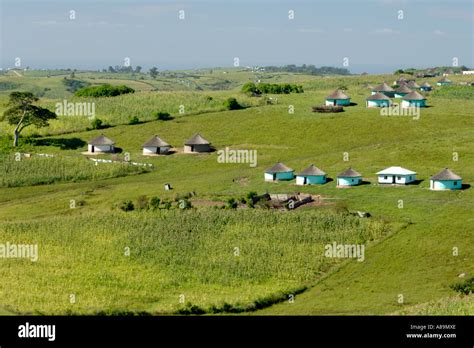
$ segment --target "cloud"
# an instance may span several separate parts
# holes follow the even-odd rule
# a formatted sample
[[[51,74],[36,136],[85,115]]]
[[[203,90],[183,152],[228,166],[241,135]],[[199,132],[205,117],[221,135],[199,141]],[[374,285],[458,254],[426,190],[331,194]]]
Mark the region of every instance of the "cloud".
[[[389,35],[400,34],[400,32],[396,30],[389,28],[383,28],[381,29],[377,29],[373,32],[376,34]]]
[[[437,29],[432,32],[436,35],[441,36],[445,36],[446,34],[446,33],[438,29]]]
[[[354,31],[353,28],[344,28],[343,31],[346,32],[353,32]]]

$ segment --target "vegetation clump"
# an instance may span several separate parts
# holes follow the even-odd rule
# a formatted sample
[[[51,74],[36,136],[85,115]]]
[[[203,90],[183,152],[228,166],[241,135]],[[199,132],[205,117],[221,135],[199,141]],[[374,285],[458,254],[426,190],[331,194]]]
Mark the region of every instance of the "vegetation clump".
[[[117,86],[113,86],[109,84],[106,84],[98,86],[91,86],[82,88],[76,91],[75,95],[79,97],[111,97],[118,96],[124,94],[134,93],[136,91],[131,88],[124,85]]]

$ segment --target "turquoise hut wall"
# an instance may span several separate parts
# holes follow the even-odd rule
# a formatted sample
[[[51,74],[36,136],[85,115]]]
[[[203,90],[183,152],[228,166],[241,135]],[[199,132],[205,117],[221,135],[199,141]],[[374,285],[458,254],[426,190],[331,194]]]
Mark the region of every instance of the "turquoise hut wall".
[[[430,180],[430,189],[435,190],[450,190],[461,189],[462,187],[462,180]]]
[[[294,173],[292,172],[282,172],[278,173],[265,173],[264,177],[265,179],[265,181],[284,180],[290,180],[294,179]]]
[[[305,176],[299,175],[296,178],[296,184],[299,185],[305,185],[320,184],[324,184],[326,181],[326,176],[321,175],[315,176],[309,175]],[[305,183],[305,179],[306,177],[306,181]]]
[[[402,107],[412,107],[416,106],[421,107],[425,107],[426,105],[426,100],[403,100],[401,104]]]
[[[390,100],[385,100],[381,99],[383,100],[368,100],[367,102],[367,106],[370,107],[386,107],[390,105]]]
[[[337,180],[337,185],[340,186],[352,186],[357,185],[361,183],[362,179],[361,177],[338,177]]]
[[[346,106],[350,105],[350,99],[326,99],[326,105],[333,105]]]

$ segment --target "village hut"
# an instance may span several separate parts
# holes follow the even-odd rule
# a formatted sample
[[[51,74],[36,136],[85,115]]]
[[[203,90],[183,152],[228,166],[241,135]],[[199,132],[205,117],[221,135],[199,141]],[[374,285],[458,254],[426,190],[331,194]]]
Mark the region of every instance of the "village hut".
[[[170,145],[163,140],[162,140],[159,136],[155,135],[142,145],[143,153],[143,155],[151,155],[164,154],[168,154],[171,147]]]
[[[197,153],[210,152],[211,150],[210,142],[204,138],[198,133],[197,133],[191,138],[185,142],[184,151],[186,153]]]
[[[373,94],[366,99],[366,106],[369,107],[386,107],[390,106],[391,102],[390,98],[385,95],[381,93],[375,93],[377,94]]]
[[[114,153],[115,151],[115,145],[114,141],[109,138],[108,138],[103,134],[101,134],[101,135],[95,138],[91,139],[88,143],[88,152],[91,153]]]
[[[462,188],[462,178],[447,168],[446,168],[441,171],[435,175],[430,178],[430,190],[456,190]]]
[[[452,84],[452,81],[445,77],[444,77],[438,81],[437,84],[439,86],[448,86]]]
[[[294,169],[290,168],[283,164],[284,163],[279,162],[272,167],[266,170],[265,171],[264,177],[265,181],[292,180],[294,177]]]
[[[411,89],[406,86],[408,85],[403,85],[395,89],[395,98],[402,98],[406,95],[412,92],[412,90]]]
[[[323,171],[312,164],[310,166],[296,176],[296,184],[299,185],[303,185],[322,184],[326,183],[327,178],[326,177],[327,174]]]
[[[387,83],[383,82],[382,84],[375,87],[374,88],[372,91],[372,93],[373,95],[379,93],[383,94],[390,98],[394,96],[394,89],[390,87]]]
[[[422,95],[416,91],[413,91],[403,97],[401,105],[402,108],[413,107],[425,107],[426,105],[426,98]]]
[[[337,186],[354,186],[359,185],[362,181],[362,175],[358,172],[349,167],[348,169],[344,171],[337,175]]]
[[[428,83],[427,82],[423,83],[420,87],[420,90],[423,91],[430,91],[432,90],[432,86]]]
[[[405,85],[409,88],[413,90],[418,89],[420,89],[420,86],[414,81],[410,81]]]
[[[335,90],[335,91],[326,97],[326,100],[325,105],[328,106],[345,106],[350,105],[350,97],[340,90]]]
[[[416,180],[416,172],[397,166],[392,166],[376,173],[378,176],[378,182],[381,184],[408,184]]]

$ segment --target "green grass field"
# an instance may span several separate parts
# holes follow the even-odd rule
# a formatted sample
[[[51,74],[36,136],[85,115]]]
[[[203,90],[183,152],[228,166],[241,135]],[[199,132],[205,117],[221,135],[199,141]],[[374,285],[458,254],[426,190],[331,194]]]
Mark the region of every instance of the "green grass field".
[[[216,308],[253,309],[267,307],[253,314],[320,314],[472,314],[472,298],[457,298],[450,286],[462,272],[471,277],[474,272],[473,260],[474,190],[474,95],[472,87],[439,89],[427,95],[429,108],[423,109],[418,120],[405,116],[381,116],[378,110],[365,108],[365,98],[371,93],[364,85],[395,81],[397,76],[372,76],[326,77],[268,74],[261,82],[300,82],[306,91],[302,94],[278,95],[278,102],[271,105],[240,93],[238,88],[252,77],[248,72],[230,71],[226,74],[216,69],[212,75],[221,74],[232,83],[226,91],[196,90],[159,91],[156,81],[149,81],[158,91],[144,88],[134,94],[96,101],[98,116],[115,126],[103,130],[85,131],[87,123],[83,119],[54,121],[49,128],[38,130],[31,128],[26,134],[56,134],[40,138],[36,145],[22,141],[21,151],[55,154],[65,158],[80,156],[88,140],[102,133],[113,139],[123,152],[129,152],[132,161],[152,163],[155,170],[138,175],[103,177],[76,182],[65,180],[49,185],[0,188],[0,241],[38,242],[40,251],[39,261],[0,260],[8,267],[1,267],[0,310],[9,313],[81,313],[143,311],[154,313],[173,312],[180,309],[179,295],[185,294],[186,301],[210,313]],[[303,192],[321,195],[327,206],[306,207],[290,212],[255,210],[222,211],[199,205],[198,201],[210,202],[242,197],[250,191],[277,193]],[[178,152],[173,155],[147,158],[141,155],[141,145],[155,133],[178,149],[198,131],[218,149],[224,148],[257,150],[259,165],[217,163],[217,153],[186,155]],[[343,225],[349,241],[368,241],[364,263],[349,259],[323,268],[321,244],[336,238],[319,224],[331,217]],[[263,181],[263,170],[280,161],[300,172],[313,162],[334,180],[320,186],[300,187],[291,182],[267,183]],[[195,210],[121,213],[114,207],[124,200],[136,200],[141,194],[172,200],[176,194],[184,194],[195,190]],[[382,187],[376,184],[376,172],[390,166],[402,166],[416,171],[421,182],[407,187]],[[311,112],[311,106],[322,104],[326,95],[344,85],[355,104],[339,114],[320,114]],[[454,192],[434,192],[429,190],[429,177],[447,166],[463,177],[465,189]],[[57,95],[45,96],[42,104],[50,107],[63,98],[70,98],[58,82],[54,86],[52,78],[25,76],[20,88],[56,88]],[[368,184],[348,189],[336,188],[335,175],[350,166],[362,173]],[[224,111],[221,103],[231,95],[250,107],[242,110]],[[373,217],[366,220],[351,218],[333,207],[345,206],[350,210],[369,211]],[[175,117],[170,121],[151,121],[151,111],[168,111]],[[123,259],[122,252],[128,242],[141,255]],[[232,253],[235,246],[253,253],[236,261]],[[139,115],[146,123],[127,125],[128,116]],[[307,287],[292,301],[286,301],[284,296]],[[85,73],[83,78],[103,80],[110,77]],[[70,209],[70,199],[85,201],[83,205]],[[0,122],[1,134],[10,133],[11,127]],[[8,75],[0,78],[15,84],[18,77]],[[470,80],[464,76],[452,76],[456,83]],[[190,106],[183,115],[176,111],[183,104]],[[76,304],[69,303],[69,295],[77,292]],[[171,183],[175,190],[165,192],[164,183]],[[367,224],[377,231],[369,238]],[[1,101],[5,101],[9,90],[2,90]],[[206,96],[213,96],[211,104],[206,104]],[[436,304],[448,298],[449,305]],[[2,144],[10,143],[4,134]],[[203,80],[211,74],[201,73]],[[437,79],[425,79],[432,84]],[[170,235],[166,226],[172,226]]]

